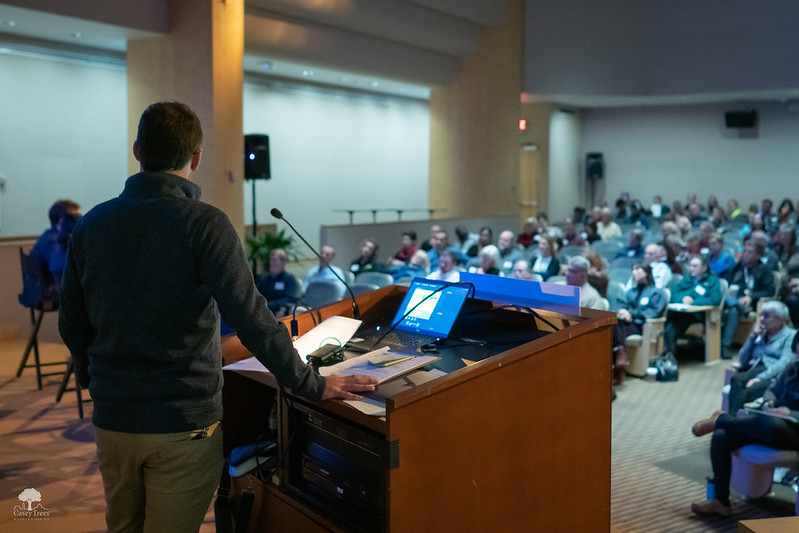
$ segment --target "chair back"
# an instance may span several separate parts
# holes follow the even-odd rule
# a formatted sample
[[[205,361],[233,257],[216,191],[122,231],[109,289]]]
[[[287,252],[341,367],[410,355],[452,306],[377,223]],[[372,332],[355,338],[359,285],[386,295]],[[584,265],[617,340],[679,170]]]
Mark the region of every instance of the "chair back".
[[[344,288],[337,282],[327,280],[311,282],[306,289],[302,299],[303,304],[311,308],[319,308],[341,300],[344,295]]]
[[[607,291],[607,299],[609,303],[609,310],[613,311],[617,311],[621,308],[625,291],[623,283],[613,280],[615,281],[609,281]]]
[[[20,249],[20,254],[23,284],[22,292],[18,297],[19,303],[26,307],[46,311],[53,311],[58,309],[60,297],[56,282],[49,270],[43,262]]]
[[[638,261],[642,261],[638,258],[625,256],[614,258],[610,263],[610,269],[626,269],[629,271],[631,271],[633,264]]]
[[[625,284],[631,277],[631,268],[615,268],[609,270],[608,275],[609,280],[619,282]]]
[[[378,285],[369,283],[362,283],[358,281],[350,286],[352,292],[355,296],[366,293],[371,292],[380,288]]]
[[[368,284],[372,284],[376,285],[380,288],[394,284],[394,279],[390,274],[382,272],[363,272],[356,275],[355,280],[357,283]]]

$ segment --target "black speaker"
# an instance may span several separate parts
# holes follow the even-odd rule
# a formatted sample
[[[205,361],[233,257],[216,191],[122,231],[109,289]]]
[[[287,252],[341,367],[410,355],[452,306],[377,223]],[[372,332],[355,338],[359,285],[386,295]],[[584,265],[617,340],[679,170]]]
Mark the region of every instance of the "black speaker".
[[[604,175],[604,161],[602,153],[592,152],[594,153],[587,153],[585,165],[586,179],[593,180],[602,179]]]
[[[245,161],[245,180],[267,179],[271,178],[269,139],[268,135],[262,134],[251,134],[245,136],[244,163]]]
[[[725,123],[727,128],[755,128],[757,121],[757,113],[754,109],[749,111],[729,111],[725,113]]]

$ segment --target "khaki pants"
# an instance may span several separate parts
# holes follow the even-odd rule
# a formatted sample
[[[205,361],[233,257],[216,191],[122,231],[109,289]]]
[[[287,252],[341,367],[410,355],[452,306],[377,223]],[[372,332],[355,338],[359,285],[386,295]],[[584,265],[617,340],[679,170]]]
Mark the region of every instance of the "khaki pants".
[[[223,464],[222,432],[218,422],[212,426],[189,432],[157,434],[140,434],[116,432],[96,428],[98,465],[103,479],[106,503],[106,521],[109,532],[196,533],[203,521],[220,478]]]

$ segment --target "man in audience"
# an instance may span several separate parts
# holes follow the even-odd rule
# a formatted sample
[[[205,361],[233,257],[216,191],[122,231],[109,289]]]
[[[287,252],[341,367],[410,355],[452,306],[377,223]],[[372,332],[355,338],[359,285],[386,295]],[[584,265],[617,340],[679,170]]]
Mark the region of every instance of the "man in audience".
[[[724,249],[724,238],[722,234],[718,233],[713,233],[708,242],[708,252],[707,254],[711,270],[718,276],[724,276],[729,269],[736,263],[732,255]]]
[[[330,271],[332,269],[342,279],[344,279],[344,272],[338,267],[333,265],[332,262],[335,257],[335,251],[332,246],[326,245],[321,247],[320,252],[321,257],[318,264],[311,267],[308,271],[305,279],[303,283],[303,292],[305,292],[309,284],[315,281],[333,281],[337,283],[341,286],[342,290],[347,290],[342,282],[334,273]]]
[[[457,264],[464,263],[466,258],[462,257],[457,247],[451,246],[449,240],[447,232],[442,230],[431,236],[430,241],[432,249],[427,252],[430,260],[430,266],[431,270],[437,270],[439,264],[440,256],[443,251],[447,251],[451,252]]]
[[[526,248],[534,244],[538,239],[539,235],[538,220],[534,217],[529,217],[526,221],[522,229],[522,231],[517,238],[517,243],[523,247]]]
[[[688,212],[688,218],[692,227],[697,229],[701,223],[707,219],[703,216],[699,204],[695,202],[689,204],[687,208]]]
[[[772,270],[760,261],[765,250],[760,242],[753,242],[749,241],[744,246],[740,261],[729,271],[726,277],[729,283],[729,288],[725,300],[725,307],[728,311],[727,320],[722,332],[723,358],[731,358],[732,354],[731,350],[735,332],[740,316],[744,315],[757,308],[757,304],[760,298],[773,296],[775,291],[774,277]]]
[[[578,230],[578,226],[571,217],[567,217],[564,222],[564,232],[562,240],[563,246],[585,246],[586,242],[584,238]]]
[[[62,218],[68,214],[80,217],[80,205],[72,201],[64,199],[56,201],[50,208],[48,214],[51,226],[41,235],[30,252],[31,256],[46,264],[48,263],[52,254],[58,245],[58,235],[59,237],[58,225]]]
[[[456,237],[458,242],[455,246],[462,257],[466,257],[471,248],[479,242],[479,235],[475,233],[470,233],[464,224],[460,224],[456,226],[455,231]]]
[[[324,378],[301,360],[284,325],[275,319],[257,290],[236,230],[222,211],[199,200],[201,189],[189,179],[202,160],[202,129],[196,114],[186,105],[176,102],[152,104],[141,116],[132,154],[141,164],[141,171],[127,179],[122,195],[94,207],[75,227],[62,284],[59,331],[70,352],[78,382],[91,393],[98,466],[102,477],[107,507],[105,513],[108,531],[199,531],[223,469],[222,414],[222,362],[219,315],[235,330],[242,343],[271,371],[279,384],[314,402],[327,398],[362,399],[350,391],[373,390],[377,380],[364,376]]]
[[[687,305],[718,305],[722,299],[721,284],[719,278],[709,270],[709,264],[706,256],[694,255],[688,262],[688,274],[671,287],[671,294],[670,303],[675,303]],[[675,352],[677,339],[682,336],[691,324],[704,322],[704,313],[699,313],[676,311],[669,311],[664,329],[664,349],[668,352]]]
[[[485,226],[480,229],[478,238],[478,242],[471,246],[467,252],[466,251],[466,256],[470,258],[477,258],[482,247],[493,244],[493,232],[490,226]]]
[[[625,257],[641,259],[644,254],[644,248],[642,244],[644,239],[645,234],[643,230],[638,227],[631,232],[628,245],[620,249],[615,258]]]
[[[588,308],[603,310],[605,309],[605,304],[601,296],[588,282],[588,271],[590,267],[590,263],[585,257],[579,256],[575,256],[570,259],[566,273],[566,281],[568,285],[573,286],[580,287],[580,306]]]
[[[438,268],[431,272],[427,277],[428,279],[439,280],[447,282],[455,282],[459,281],[459,271],[455,269],[457,260],[455,254],[448,250],[443,250],[438,257]]]
[[[532,280],[532,271],[529,262],[523,259],[519,260],[514,264],[513,277],[517,279]]]
[[[664,246],[653,243],[646,246],[644,250],[644,255],[643,262],[651,266],[652,272],[656,287],[662,289],[669,287],[672,279],[672,273],[670,268],[666,262],[666,252]],[[628,281],[625,289],[629,290],[632,286],[633,281],[631,277]]]
[[[507,230],[500,233],[497,242],[497,247],[500,253],[500,261],[497,266],[502,273],[506,276],[511,276],[515,262],[524,258],[520,249],[515,246],[514,235],[512,231]]]
[[[425,251],[429,251],[433,248],[432,239],[433,241],[433,236],[442,231],[442,227],[438,224],[433,224],[430,228],[430,237],[421,244],[421,249]]]
[[[707,253],[709,246],[709,241],[715,230],[713,224],[706,220],[700,223],[699,228],[698,236],[691,238],[688,243],[687,247],[687,251],[692,254]]]
[[[753,230],[748,234],[744,240],[744,243],[748,242],[757,243],[763,248],[764,252],[760,260],[765,265],[772,271],[778,271],[780,268],[779,259],[777,254],[773,249],[769,248],[769,238],[766,232],[762,230]]]
[[[601,218],[597,223],[597,231],[602,240],[607,240],[612,238],[621,236],[622,232],[619,226],[612,218],[612,213],[610,208],[607,206],[601,209]]]
[[[772,211],[773,207],[773,201],[767,198],[762,200],[761,209],[759,213],[762,219],[765,231],[770,235],[777,231],[779,224],[779,218],[777,214]]]
[[[256,285],[258,290],[267,300],[268,308],[274,313],[277,318],[282,318],[292,311],[293,305],[297,302],[298,282],[294,275],[285,270],[287,259],[286,251],[282,249],[275,249],[270,252],[269,269],[258,278]]]
[[[662,203],[662,197],[658,195],[655,195],[649,209],[650,214],[654,218],[660,218],[670,213],[670,208]]]

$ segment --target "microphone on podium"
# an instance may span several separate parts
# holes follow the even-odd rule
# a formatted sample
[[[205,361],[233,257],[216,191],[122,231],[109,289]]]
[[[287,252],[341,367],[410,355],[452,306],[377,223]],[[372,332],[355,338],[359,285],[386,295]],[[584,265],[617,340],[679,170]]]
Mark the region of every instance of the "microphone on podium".
[[[324,260],[321,256],[290,222],[284,218],[282,212],[276,208],[272,208],[270,212],[273,217],[286,223],[290,228],[314,254],[318,257],[320,261],[324,263],[330,271],[346,288],[350,295],[352,302],[353,318],[360,320],[360,311],[353,292],[348,284],[331,266],[328,262]]]

